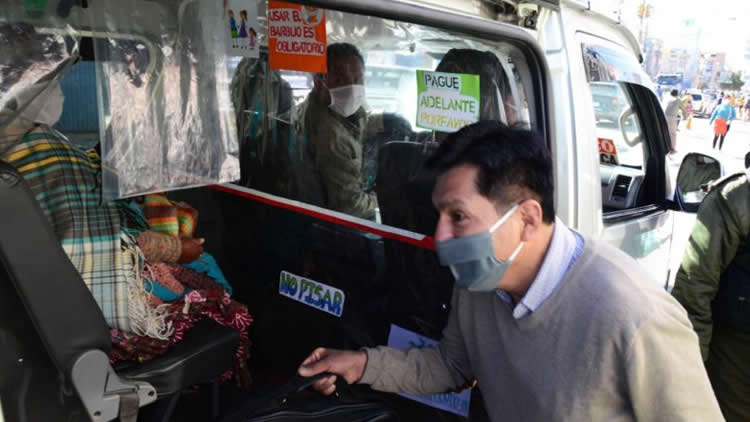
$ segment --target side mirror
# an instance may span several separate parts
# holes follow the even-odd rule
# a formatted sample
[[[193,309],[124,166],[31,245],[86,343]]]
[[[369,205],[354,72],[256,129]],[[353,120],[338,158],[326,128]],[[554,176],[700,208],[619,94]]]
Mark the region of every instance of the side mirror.
[[[690,212],[696,212],[701,202],[710,191],[712,182],[721,179],[721,168],[719,162],[715,159],[706,155],[698,153],[688,153],[682,161],[677,178],[677,188],[675,193],[676,201],[682,210]]]
[[[748,152],[745,157],[745,161],[744,161],[746,170],[747,169],[750,168],[750,152]]]

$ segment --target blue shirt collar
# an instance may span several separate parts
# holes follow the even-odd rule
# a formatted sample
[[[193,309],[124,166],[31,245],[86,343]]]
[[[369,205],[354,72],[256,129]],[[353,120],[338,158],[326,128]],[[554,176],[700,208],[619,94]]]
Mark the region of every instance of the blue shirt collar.
[[[528,291],[517,305],[513,309],[514,318],[519,319],[537,310],[559,285],[567,271],[575,261],[583,249],[583,238],[563,224],[563,222],[556,218],[550,245],[540,268]],[[497,290],[498,296],[512,308],[513,304],[512,297],[506,292]]]

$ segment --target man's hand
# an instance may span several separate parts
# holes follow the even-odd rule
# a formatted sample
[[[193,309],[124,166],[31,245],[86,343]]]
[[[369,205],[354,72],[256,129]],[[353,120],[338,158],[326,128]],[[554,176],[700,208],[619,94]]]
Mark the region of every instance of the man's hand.
[[[203,252],[203,245],[206,239],[200,238],[181,238],[182,247],[180,256],[178,260],[179,263],[188,263],[193,261],[197,259]]]
[[[367,362],[367,354],[363,351],[349,351],[321,348],[317,348],[312,353],[302,364],[298,370],[299,375],[306,377],[310,377],[326,371],[342,376],[348,384],[353,384],[361,379]],[[313,387],[322,394],[329,395],[335,392],[336,388],[336,376],[331,376],[322,379],[313,384]]]

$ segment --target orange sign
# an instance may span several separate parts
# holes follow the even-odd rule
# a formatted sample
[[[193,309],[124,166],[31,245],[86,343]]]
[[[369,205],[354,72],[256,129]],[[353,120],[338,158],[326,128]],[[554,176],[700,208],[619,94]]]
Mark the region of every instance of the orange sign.
[[[320,73],[326,73],[327,69],[326,64],[326,33],[325,10],[316,7],[306,6],[280,1],[270,0],[268,11],[269,35],[269,60],[271,68]]]

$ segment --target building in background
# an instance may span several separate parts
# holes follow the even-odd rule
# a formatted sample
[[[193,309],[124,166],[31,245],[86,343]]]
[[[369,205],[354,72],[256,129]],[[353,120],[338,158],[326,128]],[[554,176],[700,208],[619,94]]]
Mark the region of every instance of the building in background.
[[[719,89],[719,81],[723,73],[727,72],[726,65],[726,53],[722,52],[716,53],[700,53],[699,60],[698,73],[696,87],[700,89]]]
[[[661,66],[662,54],[664,46],[664,43],[661,39],[649,38],[644,42],[643,49],[644,62],[643,64],[644,70],[653,80],[661,71]]]
[[[750,91],[750,39],[748,39],[745,44],[744,50],[742,72],[743,70],[743,74],[742,78],[745,83],[743,87],[743,91]]]

